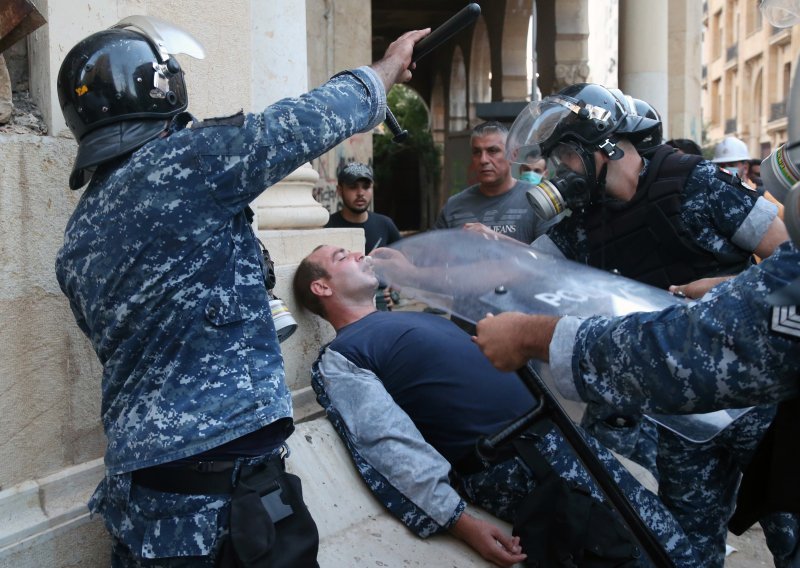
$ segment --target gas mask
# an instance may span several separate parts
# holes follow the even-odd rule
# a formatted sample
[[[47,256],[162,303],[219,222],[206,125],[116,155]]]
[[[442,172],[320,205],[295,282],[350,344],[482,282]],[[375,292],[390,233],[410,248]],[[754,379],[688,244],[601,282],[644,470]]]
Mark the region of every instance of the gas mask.
[[[526,194],[529,203],[539,217],[544,220],[551,220],[566,210],[581,210],[588,206],[598,191],[599,185],[595,171],[594,154],[575,143],[560,143],[552,152],[548,161],[548,168],[555,173],[549,180],[542,180],[534,187],[528,190]]]
[[[280,344],[290,337],[296,330],[298,326],[286,304],[281,299],[274,295],[273,290],[277,282],[274,265],[274,261],[272,260],[268,250],[262,241],[258,239],[262,254],[264,277],[264,283],[268,293],[270,310]]]

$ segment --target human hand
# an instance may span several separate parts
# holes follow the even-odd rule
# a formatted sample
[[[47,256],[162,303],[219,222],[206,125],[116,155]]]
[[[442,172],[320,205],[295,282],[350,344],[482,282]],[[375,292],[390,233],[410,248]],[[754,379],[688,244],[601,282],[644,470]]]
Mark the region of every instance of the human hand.
[[[549,347],[558,318],[554,316],[530,315],[517,312],[506,312],[496,316],[489,314],[476,325],[476,335],[472,339],[495,367],[502,371],[513,371],[522,367],[532,358],[549,361]]]
[[[382,290],[384,301],[388,310],[391,311],[395,305],[393,300],[392,293],[392,289],[389,287],[387,287]]]
[[[390,293],[392,289],[397,289],[397,283],[409,282],[412,277],[416,273],[417,267],[413,265],[403,253],[394,249],[381,247],[377,248],[370,252],[368,256],[375,272],[381,281],[387,284],[394,284],[395,286],[386,286]]]
[[[479,234],[490,240],[501,240],[517,244],[523,244],[516,240],[501,233],[495,231],[489,227],[481,223],[476,222],[474,223],[467,223],[463,225],[463,229],[475,233]]]
[[[412,78],[412,71],[415,67],[411,62],[414,45],[430,33],[430,28],[406,32],[389,45],[382,59],[374,63],[370,66],[379,74],[384,86],[387,93],[395,83],[406,83]]]
[[[719,277],[703,278],[684,285],[673,285],[669,287],[669,292],[673,294],[690,298],[695,299],[702,297],[711,289],[721,283],[734,277],[732,275]]]
[[[522,552],[519,542],[519,538],[506,534],[498,527],[490,523],[476,518],[464,512],[459,518],[451,529],[452,533],[467,544],[485,559],[498,566],[509,567],[516,563],[524,561],[528,556]]]

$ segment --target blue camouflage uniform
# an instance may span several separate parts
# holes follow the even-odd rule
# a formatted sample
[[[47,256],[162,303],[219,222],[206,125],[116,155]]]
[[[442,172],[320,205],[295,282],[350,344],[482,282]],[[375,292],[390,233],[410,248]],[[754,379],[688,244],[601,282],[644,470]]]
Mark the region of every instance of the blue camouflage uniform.
[[[597,317],[586,318],[564,317],[558,322],[550,349],[550,367],[560,391],[569,399],[603,402],[624,412],[682,413],[708,412],[724,408],[740,408],[755,404],[772,404],[800,396],[800,344],[797,336],[787,332],[796,320],[794,308],[776,307],[766,302],[766,297],[800,277],[800,251],[787,240],[768,259],[716,287],[699,301],[653,313],[638,313],[619,318]],[[795,515],[773,514],[761,521],[777,566],[785,566],[798,549],[798,523]]]
[[[312,385],[319,401],[350,453],[361,476],[383,505],[412,531],[423,538],[453,527],[467,505],[452,485],[456,484],[470,501],[503,520],[512,522],[516,505],[536,487],[536,479],[520,457],[513,457],[480,471],[457,475],[458,482],[450,482],[454,468],[442,453],[452,453],[452,447],[474,448],[475,435],[465,440],[464,421],[477,423],[494,411],[487,402],[478,416],[460,416],[474,402],[487,401],[487,387],[497,392],[509,392],[532,406],[533,400],[528,392],[516,393],[521,385],[516,377],[494,370],[467,336],[449,321],[430,314],[375,312],[340,330],[336,341],[322,349],[312,368]],[[605,448],[589,437],[591,447],[678,566],[698,566],[697,556],[679,526],[653,493],[642,487]],[[559,433],[552,429],[536,441],[537,448],[559,476],[589,488],[596,499],[602,494]],[[431,420],[441,425],[425,437],[422,432]],[[409,390],[407,377],[428,376]],[[434,448],[427,437],[440,439]],[[516,417],[505,412],[507,421]],[[409,412],[397,400],[405,401]],[[347,337],[340,341],[343,330]]]
[[[637,461],[652,471],[659,480],[659,495],[681,524],[703,557],[710,560],[708,566],[723,566],[727,519],[732,513],[740,474],[776,413],[773,407],[755,408],[729,427],[727,433],[700,447],[665,429],[657,430],[637,412],[626,413],[600,400],[590,400],[582,425],[605,445]],[[718,175],[718,167],[704,160],[691,171],[681,194],[680,220],[695,245],[731,263],[733,258],[745,263],[777,215],[777,207],[746,186],[732,185]],[[579,262],[588,262],[588,242],[582,214],[573,214],[551,229],[547,236],[566,256]],[[640,180],[647,176],[649,160],[645,158]]]
[[[103,366],[102,419],[107,438],[106,475],[90,501],[90,510],[103,515],[111,535],[139,561],[173,557],[195,557],[192,566],[213,565],[213,557],[227,531],[229,495],[188,495],[154,492],[130,483],[133,471],[195,456],[273,424],[291,421],[292,408],[277,336],[270,312],[259,245],[244,210],[266,188],[350,136],[378,125],[385,116],[385,91],[378,75],[367,66],[338,75],[321,87],[297,98],[281,100],[262,111],[187,125],[191,117],[185,114],[174,117],[168,135],[152,140],[133,153],[98,168],[69,221],[56,263],[57,278],[81,329],[89,338]],[[280,451],[277,447],[265,455],[239,459],[239,464],[261,461]]]

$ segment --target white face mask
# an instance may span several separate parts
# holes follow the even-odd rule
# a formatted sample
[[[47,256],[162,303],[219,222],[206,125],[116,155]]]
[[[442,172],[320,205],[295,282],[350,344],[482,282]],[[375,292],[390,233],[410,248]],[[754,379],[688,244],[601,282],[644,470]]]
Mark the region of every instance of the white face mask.
[[[525,171],[520,174],[520,180],[531,183],[537,186],[541,182],[543,178],[543,174],[537,172],[530,170],[532,171]]]

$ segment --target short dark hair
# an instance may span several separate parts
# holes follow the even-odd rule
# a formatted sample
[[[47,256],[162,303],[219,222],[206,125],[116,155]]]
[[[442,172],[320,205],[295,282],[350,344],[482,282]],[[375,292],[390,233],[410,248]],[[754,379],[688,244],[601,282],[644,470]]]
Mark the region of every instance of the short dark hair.
[[[312,292],[310,286],[312,282],[321,278],[325,278],[329,277],[329,273],[320,265],[310,260],[309,255],[301,261],[295,273],[293,280],[293,289],[296,301],[300,305],[304,308],[321,317],[325,318],[325,310],[319,297]],[[323,245],[318,245],[311,253],[318,251]]]
[[[699,145],[691,139],[669,139],[665,144],[677,149],[686,154],[703,156],[703,154]]]
[[[500,134],[505,137],[508,135],[508,129],[501,123],[497,121],[486,121],[475,126],[472,130],[470,139],[477,137],[481,137],[491,133]]]

